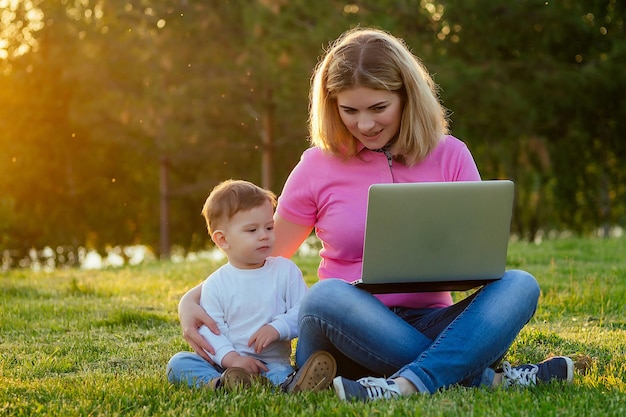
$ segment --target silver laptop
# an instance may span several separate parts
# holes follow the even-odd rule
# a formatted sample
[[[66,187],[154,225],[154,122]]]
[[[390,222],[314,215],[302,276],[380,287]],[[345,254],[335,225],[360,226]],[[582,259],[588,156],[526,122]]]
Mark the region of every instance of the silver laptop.
[[[508,180],[489,180],[491,181],[382,184],[372,185],[369,190],[362,272],[362,278],[354,284],[374,293],[467,290],[502,277],[505,271],[507,251],[511,224],[514,184]]]

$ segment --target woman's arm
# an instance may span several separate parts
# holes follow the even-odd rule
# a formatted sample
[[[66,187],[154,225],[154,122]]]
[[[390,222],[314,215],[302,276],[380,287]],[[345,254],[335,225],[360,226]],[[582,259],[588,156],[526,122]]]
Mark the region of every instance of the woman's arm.
[[[215,322],[204,310],[200,305],[200,298],[202,285],[199,284],[188,291],[184,294],[179,303],[178,309],[179,319],[183,332],[183,337],[194,351],[208,361],[212,363],[212,361],[206,352],[213,354],[215,353],[214,349],[198,331],[202,325],[206,325],[214,334],[219,334],[219,328]]]
[[[313,230],[313,226],[305,226],[291,222],[283,218],[277,213],[274,214],[274,227],[276,238],[272,255],[277,256],[281,256],[287,258],[291,258],[300,246],[310,234]]]

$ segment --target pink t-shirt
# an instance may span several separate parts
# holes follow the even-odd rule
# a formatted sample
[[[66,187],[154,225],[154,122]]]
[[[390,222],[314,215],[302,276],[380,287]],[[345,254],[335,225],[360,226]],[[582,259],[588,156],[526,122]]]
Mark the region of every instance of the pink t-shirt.
[[[336,278],[351,282],[360,278],[361,274],[367,199],[369,186],[376,183],[386,183],[468,181],[480,180],[480,176],[472,156],[465,144],[452,136],[447,137],[420,163],[410,168],[394,160],[391,169],[385,153],[372,151],[362,147],[358,156],[345,160],[315,147],[307,149],[287,180],[278,201],[277,211],[280,216],[293,223],[315,227],[315,232],[322,243],[321,258],[318,273],[319,279]],[[452,305],[450,292],[426,292],[424,293],[388,294],[376,296],[388,307],[432,308]]]

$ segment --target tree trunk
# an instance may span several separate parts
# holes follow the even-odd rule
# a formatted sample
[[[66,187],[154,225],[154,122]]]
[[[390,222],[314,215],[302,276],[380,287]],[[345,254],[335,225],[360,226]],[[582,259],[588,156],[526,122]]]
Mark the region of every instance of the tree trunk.
[[[170,245],[169,222],[169,162],[167,156],[162,156],[160,160],[160,257],[162,260],[166,260],[170,259]]]
[[[272,98],[272,91],[270,87],[266,91],[266,95],[265,108],[263,114],[262,148],[262,170],[261,174],[262,188],[271,189],[273,180],[273,157],[274,149],[273,145],[274,139],[274,106]]]

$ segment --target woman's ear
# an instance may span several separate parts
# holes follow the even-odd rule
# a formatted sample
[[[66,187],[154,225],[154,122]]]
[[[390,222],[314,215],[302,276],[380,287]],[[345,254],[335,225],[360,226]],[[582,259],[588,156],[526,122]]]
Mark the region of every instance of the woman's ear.
[[[224,249],[228,249],[228,242],[225,233],[221,230],[217,230],[212,233],[211,238],[216,245],[221,249],[224,250]]]

